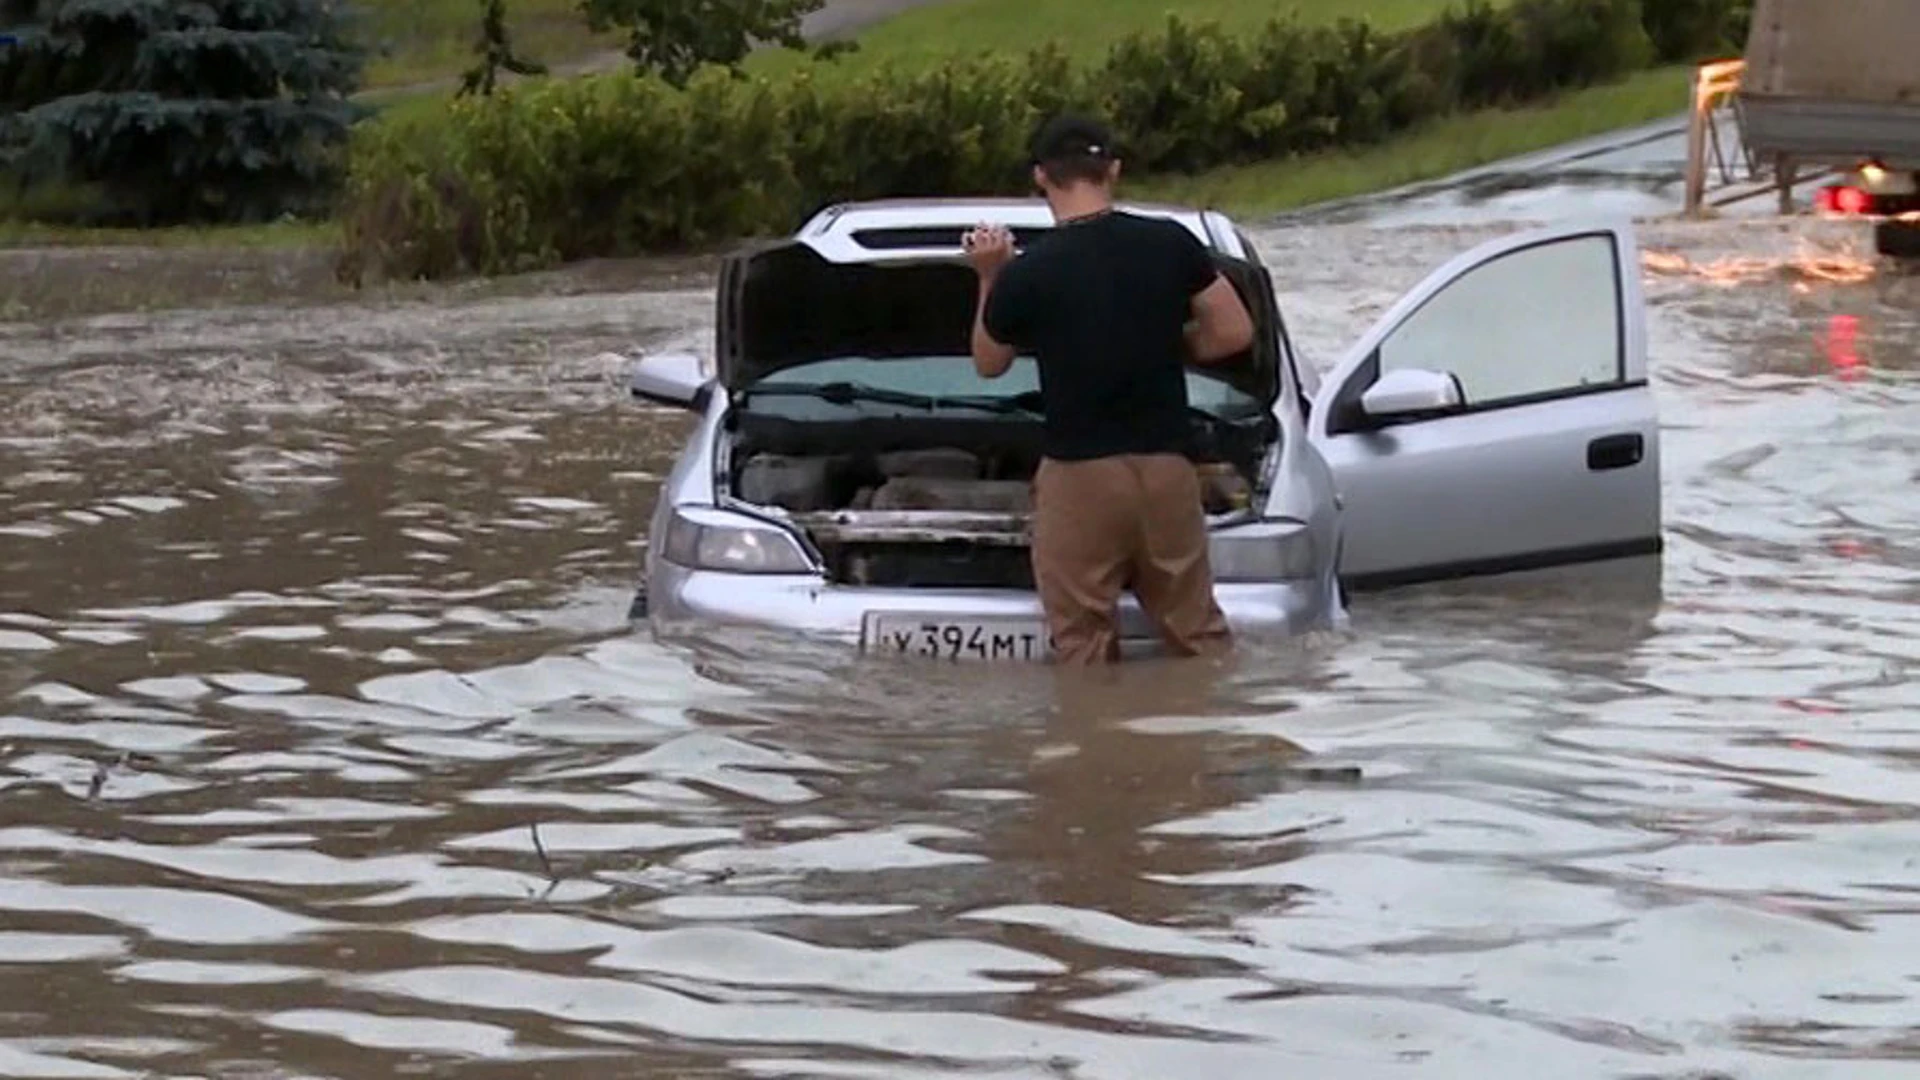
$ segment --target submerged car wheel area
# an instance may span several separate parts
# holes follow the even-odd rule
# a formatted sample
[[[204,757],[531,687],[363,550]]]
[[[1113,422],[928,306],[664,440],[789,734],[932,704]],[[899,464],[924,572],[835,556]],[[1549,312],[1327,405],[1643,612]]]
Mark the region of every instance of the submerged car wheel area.
[[[960,234],[978,220],[1007,221],[1023,244],[1052,224],[1043,202],[908,200],[826,210],[788,240],[728,259],[720,277],[714,357],[658,353],[634,367],[635,395],[700,415],[655,509],[646,559],[646,610],[656,628],[729,623],[836,637],[875,650],[954,658],[1041,660],[1049,651],[1030,566],[1032,483],[1042,447],[1038,370],[1026,356],[998,380],[976,374],[968,347],[976,284],[960,253]],[[1451,263],[1405,297],[1322,382],[1297,363],[1265,268],[1237,228],[1218,213],[1163,207],[1127,207],[1179,221],[1205,241],[1256,317],[1255,347],[1224,365],[1190,370],[1191,455],[1200,471],[1218,598],[1239,635],[1292,634],[1345,621],[1344,591],[1651,554],[1659,552],[1658,425],[1645,379],[1644,339],[1631,233],[1608,225],[1497,240]],[[1137,647],[1158,636],[1130,598],[1121,607],[1122,634]]]

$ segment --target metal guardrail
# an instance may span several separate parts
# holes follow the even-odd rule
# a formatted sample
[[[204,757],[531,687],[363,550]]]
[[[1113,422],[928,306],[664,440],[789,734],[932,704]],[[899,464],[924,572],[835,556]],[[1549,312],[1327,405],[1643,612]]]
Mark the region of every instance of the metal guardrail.
[[[1748,145],[1746,124],[1739,96],[1748,66],[1745,60],[1721,60],[1700,65],[1694,78],[1685,184],[1685,215],[1700,218],[1708,209],[1723,207],[1773,192],[1779,195],[1780,213],[1793,213],[1793,192],[1798,185],[1832,173],[1832,167],[1816,166],[1808,169],[1785,154],[1766,162]],[[1735,147],[1728,149],[1723,120],[1730,117]]]
[[[1737,152],[1746,176],[1737,177],[1734,158],[1729,154],[1721,134],[1720,116],[1731,112],[1736,133],[1741,130],[1737,95],[1747,68],[1746,60],[1724,60],[1701,65],[1697,70],[1693,86],[1688,143],[1688,159],[1685,183],[1685,213],[1691,217],[1698,217],[1706,206],[1710,171],[1717,172],[1722,185],[1727,186],[1759,178],[1759,167],[1741,139]]]

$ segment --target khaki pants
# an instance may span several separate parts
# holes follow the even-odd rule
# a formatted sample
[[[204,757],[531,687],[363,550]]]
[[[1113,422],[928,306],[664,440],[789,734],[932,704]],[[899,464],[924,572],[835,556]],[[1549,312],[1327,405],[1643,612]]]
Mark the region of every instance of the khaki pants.
[[[1034,480],[1035,511],[1032,559],[1035,578],[1060,664],[1087,665],[1117,660],[1119,640],[1116,606],[1123,590],[1130,588],[1174,655],[1189,656],[1224,652],[1232,643],[1226,621],[1214,597],[1199,480],[1193,465],[1181,455],[1127,455],[1083,461],[1043,460]]]

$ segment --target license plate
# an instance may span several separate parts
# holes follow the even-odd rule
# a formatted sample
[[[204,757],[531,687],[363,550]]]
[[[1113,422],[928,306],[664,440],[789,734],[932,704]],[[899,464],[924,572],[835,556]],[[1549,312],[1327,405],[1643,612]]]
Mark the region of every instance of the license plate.
[[[1031,619],[968,618],[901,614],[872,614],[863,623],[862,647],[867,652],[957,661],[997,661],[1036,662],[1048,659],[1052,653],[1051,638],[1043,622]]]

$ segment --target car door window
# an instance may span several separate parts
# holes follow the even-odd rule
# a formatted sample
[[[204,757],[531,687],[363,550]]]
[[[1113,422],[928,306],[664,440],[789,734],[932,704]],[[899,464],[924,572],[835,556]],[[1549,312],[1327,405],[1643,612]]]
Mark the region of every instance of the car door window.
[[[1486,408],[1591,388],[1618,386],[1624,379],[1624,349],[1620,293],[1613,236],[1602,233],[1563,238],[1516,250],[1476,267],[1439,291],[1387,336],[1379,346],[1377,376],[1399,369],[1422,369],[1456,376],[1468,408]]]

